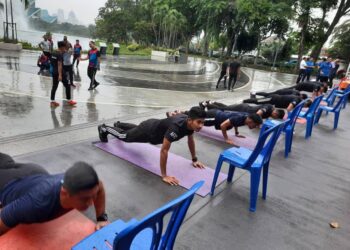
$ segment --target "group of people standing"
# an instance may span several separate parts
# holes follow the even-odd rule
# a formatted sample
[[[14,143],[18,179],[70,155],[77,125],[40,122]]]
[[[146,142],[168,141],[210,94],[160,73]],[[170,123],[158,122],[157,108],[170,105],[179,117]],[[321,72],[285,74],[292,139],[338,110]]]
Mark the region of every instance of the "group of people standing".
[[[222,64],[220,76],[218,80],[216,85],[216,89],[218,89],[221,81],[224,77],[224,89],[226,89],[226,82],[228,76],[229,78],[228,86],[227,90],[229,91],[233,91],[235,85],[240,76],[240,68],[241,66],[236,57],[232,60],[231,61],[229,57],[226,57],[225,61]]]
[[[58,49],[54,52],[53,45],[53,41],[51,35],[43,35],[44,40],[39,45],[43,52],[37,61],[41,71],[49,68],[53,81],[51,92],[51,101],[50,103],[51,107],[58,107],[59,103],[55,101],[55,96],[59,82],[62,82],[66,91],[67,104],[72,106],[76,105],[76,101],[72,100],[71,93],[71,87],[75,88],[73,73],[73,69],[75,62],[78,71],[79,61],[89,60],[87,74],[90,79],[90,85],[88,91],[93,90],[100,84],[96,80],[96,74],[97,70],[100,70],[100,53],[94,41],[90,41],[89,44],[90,49],[86,57],[82,57],[82,47],[78,39],[74,45],[74,46],[69,42],[67,36],[64,36],[63,40],[58,42],[57,45]]]
[[[329,86],[333,86],[333,80],[336,76],[336,74],[339,68],[339,59],[334,60],[330,57],[327,58],[323,58],[321,62],[315,62],[314,58],[310,57],[303,57],[300,63],[299,70],[299,74],[296,83],[303,82],[306,80],[309,81],[312,73],[314,70],[318,69],[316,77],[316,81],[321,81],[319,82],[327,83],[328,81]]]

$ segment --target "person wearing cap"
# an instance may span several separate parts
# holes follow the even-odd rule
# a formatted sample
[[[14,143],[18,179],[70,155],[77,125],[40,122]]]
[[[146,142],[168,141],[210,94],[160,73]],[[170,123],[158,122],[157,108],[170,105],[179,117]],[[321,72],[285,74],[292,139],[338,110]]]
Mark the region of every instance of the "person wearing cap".
[[[6,232],[20,224],[24,224],[39,223],[49,221],[61,216],[73,209],[83,211],[94,204],[97,219],[96,228],[97,231],[108,223],[108,218],[105,209],[105,192],[103,184],[99,179],[97,174],[91,165],[84,162],[77,162],[64,173],[51,175],[42,167],[38,165],[30,163],[17,163],[8,155],[0,153],[0,235],[6,234]]]
[[[202,110],[198,107],[194,107],[189,110],[188,115],[181,114],[163,119],[149,119],[140,123],[139,125],[128,123],[116,122],[113,127],[103,124],[98,126],[98,131],[101,142],[108,142],[107,136],[110,134],[118,139],[128,143],[134,142],[145,143],[150,143],[155,145],[162,144],[160,152],[160,166],[162,181],[171,185],[178,185],[179,181],[173,176],[168,176],[166,171],[167,165],[168,152],[171,146],[171,143],[177,141],[186,136],[188,137],[188,145],[192,158],[192,165],[197,168],[204,168],[203,164],[199,162],[196,156],[195,143],[193,135],[194,131],[198,132],[202,128],[206,114],[204,110]]]

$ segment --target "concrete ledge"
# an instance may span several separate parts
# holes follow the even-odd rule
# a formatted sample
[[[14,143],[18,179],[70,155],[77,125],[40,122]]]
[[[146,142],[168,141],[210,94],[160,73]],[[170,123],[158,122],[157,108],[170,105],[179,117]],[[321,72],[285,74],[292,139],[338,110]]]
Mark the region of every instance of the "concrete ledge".
[[[0,50],[6,50],[17,51],[21,51],[22,49],[22,44],[19,43],[17,44],[8,43],[0,42]]]
[[[167,61],[168,60],[168,56],[169,56],[168,52],[160,51],[158,51],[152,50],[151,55],[151,60],[163,61]]]

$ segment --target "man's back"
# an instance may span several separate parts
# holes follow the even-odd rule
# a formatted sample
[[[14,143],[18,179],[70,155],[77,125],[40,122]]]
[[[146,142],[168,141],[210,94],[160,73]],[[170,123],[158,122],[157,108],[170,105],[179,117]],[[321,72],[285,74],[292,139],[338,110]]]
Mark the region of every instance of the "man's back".
[[[63,174],[59,174],[55,175],[35,175],[15,180],[7,184],[1,191],[0,196],[0,200],[3,207],[1,211],[1,219],[6,226],[13,227],[18,224],[27,223],[43,222],[55,218],[64,212],[60,204],[60,197],[61,181],[63,178]]]
[[[187,122],[188,116],[183,114],[179,114],[174,116],[163,119],[151,119],[141,123],[140,125],[144,129],[146,133],[149,133],[150,139],[152,144],[161,144],[165,136],[170,142],[176,141],[187,135],[191,134],[195,131],[187,129]]]
[[[236,61],[232,61],[234,62],[231,62],[229,68],[230,66],[230,74],[238,74],[238,71],[240,67],[240,63]]]
[[[301,98],[297,96],[293,95],[271,95],[271,104],[272,104],[279,108],[286,108],[291,104],[293,104],[295,107],[300,101],[301,103]]]

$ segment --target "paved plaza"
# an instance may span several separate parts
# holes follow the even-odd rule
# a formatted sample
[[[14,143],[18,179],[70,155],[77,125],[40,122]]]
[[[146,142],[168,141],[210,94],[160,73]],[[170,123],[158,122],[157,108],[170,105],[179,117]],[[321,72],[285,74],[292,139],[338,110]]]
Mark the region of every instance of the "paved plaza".
[[[297,78],[293,75],[274,73],[244,68],[242,76],[233,93],[215,87],[220,71],[220,64],[216,61],[189,57],[187,62],[177,64],[156,62],[144,57],[107,57],[102,60],[101,70],[96,77],[101,84],[95,91],[88,91],[89,83],[86,73],[87,63],[82,61],[75,73],[77,88],[72,91],[77,104],[75,108],[65,105],[62,84],[58,88],[57,99],[61,105],[53,110],[50,105],[51,78],[47,75],[38,75],[36,61],[39,53],[26,51],[15,53],[0,51],[0,151],[12,155],[17,161],[38,163],[52,173],[64,172],[75,161],[83,160],[93,165],[106,186],[107,196],[107,211],[111,220],[121,218],[126,221],[134,217],[140,218],[184,192],[184,188],[165,185],[159,177],[94,147],[91,142],[98,141],[97,125],[104,122],[109,124],[118,120],[137,123],[148,118],[164,118],[166,111],[189,108],[204,100],[219,100],[229,104],[238,102],[249,97],[250,91],[278,89],[293,84]],[[263,201],[259,195],[256,213],[248,212],[250,176],[246,171],[236,171],[233,183],[223,183],[217,188],[215,196],[195,197],[176,241],[175,249],[189,250],[244,249],[265,250],[298,249],[347,250],[350,245],[350,198],[350,166],[347,158],[350,138],[349,107],[341,114],[339,129],[332,131],[333,114],[321,118],[321,124],[315,127],[310,140],[304,140],[305,125],[297,124],[295,132],[292,153],[288,159],[283,158],[284,138],[277,143],[271,160],[267,199]],[[229,145],[195,135],[198,158],[208,167],[215,168],[218,155]],[[171,152],[189,158],[186,141],[180,141],[171,146]],[[257,137],[259,132],[240,129],[241,134]],[[340,228],[335,230],[328,225],[332,221],[340,222]],[[85,214],[93,219],[90,209]]]

